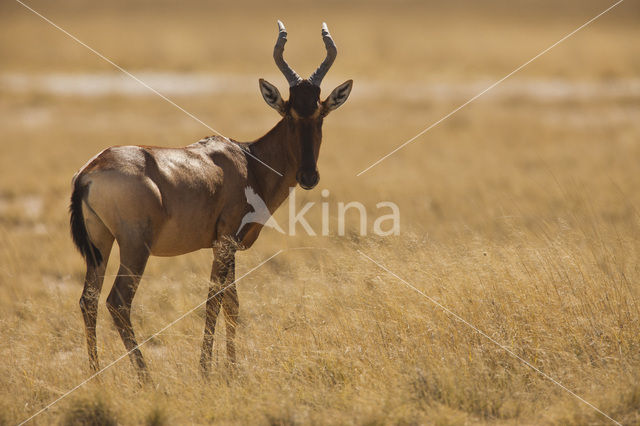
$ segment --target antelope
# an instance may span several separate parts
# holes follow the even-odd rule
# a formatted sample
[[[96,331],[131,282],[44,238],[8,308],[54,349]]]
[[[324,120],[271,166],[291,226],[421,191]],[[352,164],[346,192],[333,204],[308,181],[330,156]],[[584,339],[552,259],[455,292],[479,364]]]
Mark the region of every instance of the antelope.
[[[243,216],[252,211],[245,197],[245,188],[253,188],[272,214],[289,195],[289,188],[299,184],[305,191],[314,188],[319,181],[317,163],[322,137],[323,119],[347,100],[354,82],[349,80],[335,88],[324,101],[320,100],[321,82],[336,58],[337,48],[324,22],[321,31],[327,54],[320,66],[308,79],[302,79],[284,60],[283,53],[287,35],[284,25],[278,20],[279,32],[273,54],[275,62],[289,84],[289,99],[285,101],[276,87],[263,79],[259,79],[259,87],[265,102],[283,117],[268,133],[254,141],[244,143],[214,135],[182,148],[166,148],[151,146],[112,146],[95,156],[73,176],[70,209],[70,220],[72,239],[85,260],[86,272],[80,303],[85,328],[90,367],[93,372],[99,371],[96,337],[98,301],[114,239],[120,248],[120,266],[106,304],[141,382],[150,381],[146,364],[135,337],[130,317],[132,302],[150,256],[177,256],[205,248],[213,250],[213,262],[206,306],[204,333],[199,367],[206,378],[209,374],[215,325],[221,306],[225,313],[227,358],[232,366],[236,361],[235,338],[239,307],[237,291],[235,287],[235,251],[251,248],[264,225],[258,222],[242,223]]]

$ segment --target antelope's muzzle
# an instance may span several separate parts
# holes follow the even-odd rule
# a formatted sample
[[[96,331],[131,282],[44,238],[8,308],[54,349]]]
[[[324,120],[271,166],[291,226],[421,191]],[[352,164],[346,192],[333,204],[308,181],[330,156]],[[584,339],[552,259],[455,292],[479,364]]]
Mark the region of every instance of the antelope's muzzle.
[[[306,170],[300,169],[296,175],[296,180],[304,190],[309,190],[315,187],[318,183],[320,179],[319,174],[317,170]]]

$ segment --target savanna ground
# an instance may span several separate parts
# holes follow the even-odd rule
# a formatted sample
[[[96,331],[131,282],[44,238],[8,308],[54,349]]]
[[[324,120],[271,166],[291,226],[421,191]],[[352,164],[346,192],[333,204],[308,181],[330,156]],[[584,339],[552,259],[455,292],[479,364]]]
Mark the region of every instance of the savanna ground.
[[[613,3],[597,0],[562,2],[501,1],[436,4],[417,2],[235,2],[232,6],[207,2],[113,2],[97,7],[78,1],[30,3],[39,11],[130,71],[167,79],[195,76],[219,82],[207,91],[172,94],[176,102],[224,134],[249,141],[266,132],[279,118],[260,98],[256,79],[265,77],[288,93],[271,57],[278,17],[290,31],[285,56],[298,72],[307,76],[324,57],[319,24],[327,20],[340,52],[323,85],[324,93],[350,77],[356,82],[350,100],[326,120],[319,166],[321,183],[313,192],[297,191],[297,203],[317,202],[307,218],[318,231],[322,188],[330,190],[330,235],[310,237],[300,227],[295,237],[265,229],[253,249],[238,256],[237,277],[281,249],[315,247],[285,251],[238,283],[241,307],[236,373],[230,374],[225,361],[224,327],[217,327],[213,378],[207,383],[200,378],[198,367],[204,310],[198,309],[143,346],[156,387],[139,387],[129,361],[124,359],[31,421],[35,424],[67,423],[174,424],[194,423],[320,424],[606,424],[608,420],[357,253],[362,251],[621,423],[640,424],[640,172],[640,32],[638,3],[628,0],[384,162],[357,178],[358,172]],[[85,269],[69,238],[67,210],[71,177],[92,155],[113,144],[187,145],[212,132],[156,96],[140,91],[94,90],[117,71],[12,0],[4,0],[0,12],[0,423],[17,424],[89,376],[79,299]],[[141,341],[205,299],[212,254],[204,251],[176,258],[152,258],[133,304],[134,326]],[[103,367],[125,352],[102,300],[98,320],[98,346]],[[378,201],[395,201],[401,210],[401,235],[381,238],[371,234]],[[359,236],[357,216],[349,216],[347,237],[337,235],[336,202],[360,201],[369,208],[368,236]],[[109,292],[118,257],[115,247],[102,298]],[[274,215],[280,224],[288,223],[286,204]],[[48,77],[53,83],[33,84]]]

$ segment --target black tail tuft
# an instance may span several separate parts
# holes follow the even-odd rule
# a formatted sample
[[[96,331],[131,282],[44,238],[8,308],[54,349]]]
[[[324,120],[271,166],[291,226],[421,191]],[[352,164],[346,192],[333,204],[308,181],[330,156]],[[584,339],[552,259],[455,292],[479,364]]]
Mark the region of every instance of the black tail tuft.
[[[88,266],[96,266],[102,262],[102,255],[95,245],[90,241],[84,221],[82,205],[88,187],[80,184],[80,180],[78,177],[75,181],[73,191],[71,196],[70,211],[70,221],[72,238],[76,246],[86,261]]]

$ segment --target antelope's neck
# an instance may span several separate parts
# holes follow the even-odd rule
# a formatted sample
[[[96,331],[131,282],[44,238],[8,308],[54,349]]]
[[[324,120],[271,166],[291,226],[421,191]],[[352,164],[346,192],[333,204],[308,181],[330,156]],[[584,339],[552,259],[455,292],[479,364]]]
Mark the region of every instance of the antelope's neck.
[[[265,135],[249,145],[249,151],[254,157],[247,155],[250,184],[263,200],[272,214],[287,197],[289,193],[289,188],[296,185],[296,173],[299,167],[298,157],[293,149],[293,145],[295,137],[292,133],[289,124],[283,119]]]

